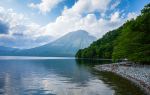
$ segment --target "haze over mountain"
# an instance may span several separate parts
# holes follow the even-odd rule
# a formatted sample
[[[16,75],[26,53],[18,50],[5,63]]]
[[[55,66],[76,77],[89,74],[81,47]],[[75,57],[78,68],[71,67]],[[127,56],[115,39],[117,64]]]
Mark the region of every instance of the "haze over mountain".
[[[94,41],[97,39],[93,36],[89,35],[89,33],[83,30],[79,30],[77,31],[71,32],[67,34],[52,42],[42,46],[30,49],[20,50],[15,50],[15,53],[14,50],[9,55],[15,54],[13,55],[33,56],[74,56],[76,52],[80,49],[87,47]]]
[[[12,55],[12,52],[15,52],[19,49],[9,47],[1,46],[0,47],[0,55]]]

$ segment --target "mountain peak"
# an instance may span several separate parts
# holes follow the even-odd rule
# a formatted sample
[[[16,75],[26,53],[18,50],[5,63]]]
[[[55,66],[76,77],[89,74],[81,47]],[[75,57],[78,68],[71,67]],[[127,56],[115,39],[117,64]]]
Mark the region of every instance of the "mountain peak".
[[[71,34],[76,35],[74,34],[83,35],[89,35],[89,33],[87,31],[83,30],[76,30],[78,31],[74,31],[67,34]]]
[[[73,48],[77,48],[76,49],[75,51],[79,49],[85,48],[85,47],[89,46],[92,42],[96,40],[96,37],[95,37],[91,35],[89,35],[89,33],[84,30],[79,30],[71,32],[70,32],[62,37],[51,43],[50,42],[51,46],[56,46],[67,47],[68,50]]]

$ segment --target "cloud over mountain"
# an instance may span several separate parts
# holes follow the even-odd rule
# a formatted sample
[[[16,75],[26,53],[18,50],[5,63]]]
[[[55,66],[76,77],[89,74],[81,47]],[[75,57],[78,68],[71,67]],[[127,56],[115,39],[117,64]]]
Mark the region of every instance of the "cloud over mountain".
[[[80,30],[84,30],[89,31],[89,33],[99,38],[100,37],[104,34],[110,30],[114,29],[122,25],[124,21],[128,20],[126,18],[122,17],[122,13],[119,11],[117,11],[110,13],[108,17],[102,17],[97,18],[97,14],[96,16],[95,12],[99,12],[100,16],[101,15],[105,14],[106,11],[110,9],[108,5],[110,5],[111,1],[112,0],[78,0],[77,3],[76,3],[70,8],[65,7],[61,15],[56,18],[55,22],[51,22],[45,27],[45,31],[47,31],[51,33],[51,35],[56,35],[54,36],[59,37],[71,31]],[[118,5],[119,5],[118,3],[115,7]]]
[[[22,1],[18,0],[1,0],[0,5],[0,45],[13,47],[24,48],[29,48],[39,46],[45,44],[66,34],[72,31],[80,30],[84,30],[89,32],[89,34],[90,34],[97,37],[98,38],[102,37],[105,33],[116,28],[120,26],[126,21],[137,17],[140,10],[148,1],[149,0],[145,0],[142,2],[138,1],[137,0],[135,4],[135,1],[122,0],[26,0]],[[136,7],[134,6],[139,6],[140,3],[140,7]]]

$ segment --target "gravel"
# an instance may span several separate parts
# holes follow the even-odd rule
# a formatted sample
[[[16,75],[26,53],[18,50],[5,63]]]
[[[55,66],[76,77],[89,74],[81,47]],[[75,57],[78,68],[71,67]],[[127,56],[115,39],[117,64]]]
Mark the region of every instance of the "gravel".
[[[116,63],[110,64],[98,65],[94,67],[95,69],[99,71],[103,71],[112,72],[121,76],[133,82],[137,85],[143,90],[144,90],[147,95],[150,95],[150,65],[142,65],[132,64],[128,64],[124,62],[120,63]]]

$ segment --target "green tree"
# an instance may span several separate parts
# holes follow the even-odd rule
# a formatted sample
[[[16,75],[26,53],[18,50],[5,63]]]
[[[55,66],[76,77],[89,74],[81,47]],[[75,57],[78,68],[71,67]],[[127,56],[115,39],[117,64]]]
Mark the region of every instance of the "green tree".
[[[135,19],[130,20],[125,23],[119,28],[115,30],[111,31],[107,33],[100,39],[92,43],[88,48],[82,49],[77,52],[76,57],[93,58],[113,58],[114,60],[127,58],[128,59],[131,61],[141,63],[150,63],[150,4],[147,4],[141,11],[141,15],[140,15]]]

